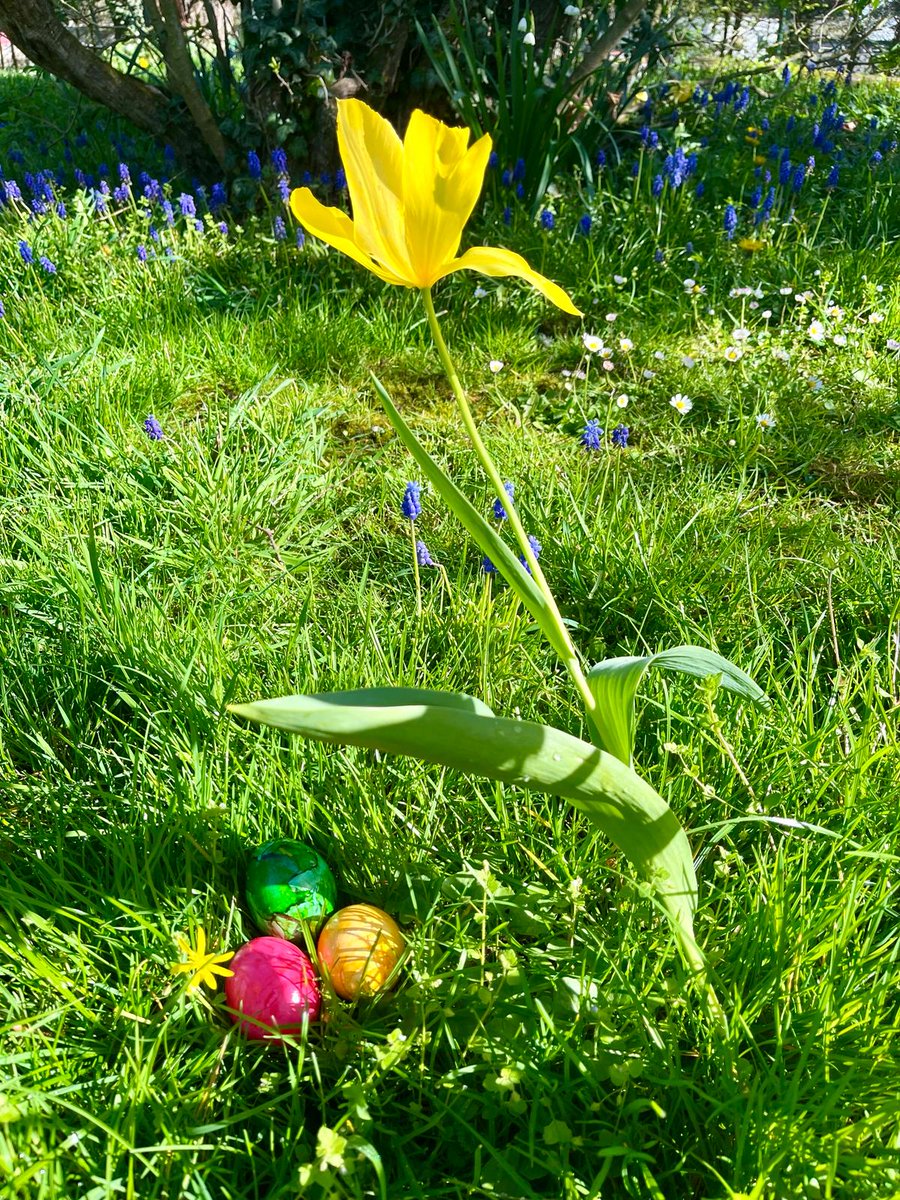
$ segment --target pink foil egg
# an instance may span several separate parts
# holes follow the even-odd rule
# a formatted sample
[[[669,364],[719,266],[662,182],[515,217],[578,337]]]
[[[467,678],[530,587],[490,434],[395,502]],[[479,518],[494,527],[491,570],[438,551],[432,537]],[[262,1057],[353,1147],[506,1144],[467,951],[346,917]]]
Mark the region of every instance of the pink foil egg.
[[[252,940],[240,949],[228,965],[233,974],[225,980],[225,993],[228,1006],[233,1010],[232,1019],[239,1024],[239,1032],[249,1039],[266,1040],[274,1044],[282,1044],[278,1033],[295,1034],[301,1032],[305,1017],[311,1022],[318,1017],[321,1003],[320,991],[313,966],[308,956],[297,945],[277,937],[263,936]]]

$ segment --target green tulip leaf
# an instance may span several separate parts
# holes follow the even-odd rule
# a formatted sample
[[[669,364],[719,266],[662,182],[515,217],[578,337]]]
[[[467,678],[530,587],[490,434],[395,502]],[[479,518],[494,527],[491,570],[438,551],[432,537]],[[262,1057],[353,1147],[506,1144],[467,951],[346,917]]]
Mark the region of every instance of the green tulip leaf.
[[[389,695],[389,703],[361,704],[344,693],[284,697],[228,707],[237,716],[324,742],[368,748],[386,753],[406,755],[471,774],[566,798],[601,829],[654,888],[671,921],[686,962],[698,976],[704,971],[703,957],[694,940],[693,924],[698,889],[690,846],[683,828],[662,797],[634,771],[611,754],[555,728],[529,722],[497,717],[464,705],[470,698],[452,694],[452,699],[435,704],[433,692],[420,692],[418,702],[394,703],[400,693],[412,701],[416,689],[375,689],[368,695]]]
[[[393,707],[419,704],[458,709],[487,717],[494,717],[493,711],[481,700],[463,693],[407,687],[386,686],[382,687],[314,694],[309,698],[325,700],[330,703],[355,707]]]
[[[630,766],[632,760],[635,736],[635,698],[641,680],[646,670],[653,666],[701,677],[718,676],[723,687],[763,707],[769,706],[769,699],[752,678],[722,656],[702,647],[685,645],[646,656],[626,656],[607,659],[593,666],[587,674],[587,679],[598,706],[593,715],[603,749]]]
[[[405,422],[380,381],[373,376],[373,381],[386,413],[398,436],[437,492],[480,548],[489,558],[534,618],[550,644],[565,663],[571,656],[571,649],[565,643],[544,596],[516,555],[449,478],[421,444]]]

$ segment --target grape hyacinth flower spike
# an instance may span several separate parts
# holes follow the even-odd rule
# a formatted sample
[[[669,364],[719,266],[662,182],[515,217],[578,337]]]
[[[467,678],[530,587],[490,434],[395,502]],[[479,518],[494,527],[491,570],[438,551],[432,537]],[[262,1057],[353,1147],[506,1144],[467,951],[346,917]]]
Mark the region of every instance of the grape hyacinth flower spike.
[[[418,615],[422,614],[421,591],[421,583],[419,571],[420,566],[433,564],[423,562],[419,547],[425,550],[424,543],[417,540],[415,532],[415,522],[421,513],[421,485],[416,481],[409,481],[406,486],[400,507],[403,517],[409,521],[413,568],[416,590],[416,610]]]

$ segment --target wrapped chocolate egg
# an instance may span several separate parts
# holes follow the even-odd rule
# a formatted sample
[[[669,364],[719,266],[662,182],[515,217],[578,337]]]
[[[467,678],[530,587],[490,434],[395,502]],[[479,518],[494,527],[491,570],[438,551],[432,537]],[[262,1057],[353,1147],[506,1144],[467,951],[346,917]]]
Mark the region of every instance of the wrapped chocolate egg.
[[[336,885],[329,867],[315,850],[301,842],[290,839],[278,839],[263,844],[253,853],[248,864],[246,892],[248,906],[255,922],[262,932],[273,936],[299,940],[303,935],[303,925],[308,922],[314,931],[325,916],[334,911],[336,900]]]
[[[296,1034],[302,1031],[304,1020],[314,1021],[319,1015],[321,998],[315,971],[309,957],[297,946],[281,938],[267,936],[254,939],[242,947],[228,964],[232,973],[225,981],[226,1000],[241,1034],[252,1040],[267,1040],[277,1045],[283,1043],[280,1034]]]
[[[404,939],[395,921],[384,911],[366,904],[355,904],[339,910],[328,919],[319,936],[317,951],[320,966],[327,972],[335,992],[345,1000],[355,1000],[361,996],[371,996],[381,990],[394,970],[405,948]]]

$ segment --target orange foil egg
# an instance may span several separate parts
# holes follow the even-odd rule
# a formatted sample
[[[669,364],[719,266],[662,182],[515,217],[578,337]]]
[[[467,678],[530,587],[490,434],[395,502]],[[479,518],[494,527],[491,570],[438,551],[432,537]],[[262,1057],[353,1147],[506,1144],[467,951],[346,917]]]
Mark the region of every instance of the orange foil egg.
[[[361,996],[372,996],[382,989],[399,961],[405,947],[404,939],[395,921],[384,911],[366,904],[355,904],[342,909],[331,915],[321,931],[317,945],[317,953],[320,965],[327,972],[335,992],[344,1000],[355,1000]]]

